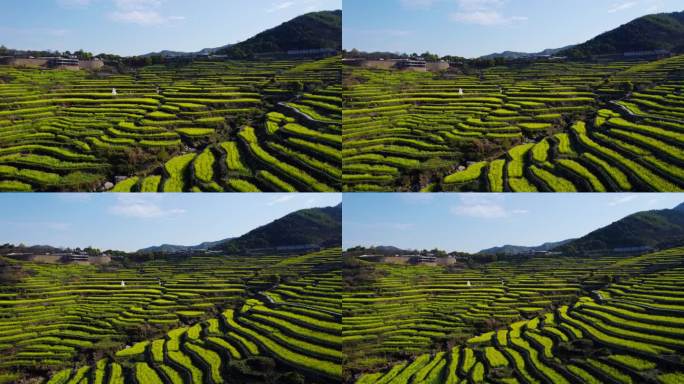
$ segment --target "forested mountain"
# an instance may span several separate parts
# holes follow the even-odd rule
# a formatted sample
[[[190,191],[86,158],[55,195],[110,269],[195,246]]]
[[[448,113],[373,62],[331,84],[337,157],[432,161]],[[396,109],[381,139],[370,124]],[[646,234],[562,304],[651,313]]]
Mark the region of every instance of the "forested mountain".
[[[679,12],[645,15],[617,28],[599,35],[588,41],[560,52],[559,55],[567,55],[573,57],[583,57],[592,55],[611,54],[621,54],[627,52],[657,50],[661,49],[676,52],[684,52],[684,11]]]
[[[306,245],[317,245],[323,247],[341,247],[342,223],[342,205],[340,204],[334,207],[315,208],[300,210],[289,214],[268,224],[257,228],[244,235],[218,246],[217,248],[235,251],[243,249],[266,248]]]
[[[618,248],[649,246],[654,247],[675,245],[684,242],[684,202],[673,209],[643,211],[635,213],[606,226],[591,232],[583,237],[554,249],[568,253],[579,253],[584,251],[607,250]]]
[[[234,58],[247,58],[257,54],[264,53],[285,52],[289,50],[297,50],[326,48],[340,50],[342,43],[342,10],[323,11],[304,14],[271,29],[262,32],[249,39],[217,51],[216,54],[224,54]]]
[[[258,248],[270,248],[308,245],[324,247],[341,247],[342,215],[342,206],[340,204],[334,207],[304,209],[290,213],[270,223],[260,226],[239,237],[207,242],[191,246],[166,244],[148,247],[137,251],[139,253],[150,253],[157,252],[166,253],[187,252],[210,249],[235,252]]]

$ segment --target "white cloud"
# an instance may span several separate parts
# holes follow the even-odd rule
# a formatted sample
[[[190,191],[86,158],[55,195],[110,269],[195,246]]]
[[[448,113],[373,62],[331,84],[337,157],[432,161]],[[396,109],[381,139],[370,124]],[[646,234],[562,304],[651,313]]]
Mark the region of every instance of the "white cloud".
[[[516,215],[527,214],[529,211],[522,209],[507,209],[503,203],[504,199],[503,195],[497,194],[488,195],[478,194],[463,194],[459,196],[459,203],[451,208],[451,212],[458,216],[462,216],[485,219],[497,219],[510,217]]]
[[[457,12],[450,15],[451,20],[471,24],[475,24],[485,26],[505,25],[520,21],[525,21],[529,18],[518,16],[506,17],[496,11],[475,11],[471,12]]]
[[[460,9],[467,11],[487,10],[493,8],[498,8],[504,5],[502,0],[457,0]]]
[[[313,197],[306,200],[306,204],[309,205],[313,204],[318,202],[318,199]]]
[[[639,4],[635,1],[626,1],[628,2],[617,3],[613,3],[611,7],[608,11],[608,13],[613,13],[629,9]]]
[[[184,20],[184,16],[166,16],[159,11],[163,4],[163,0],[114,0],[116,10],[108,14],[110,20],[118,22],[135,24],[143,26],[151,26],[165,24],[169,22]]]
[[[515,214],[524,214],[529,213],[529,210],[521,209],[514,209],[510,211],[512,212],[510,213]]]
[[[663,1],[661,0],[646,0],[646,12],[649,13],[657,13],[663,11],[663,10],[665,6]]]
[[[112,12],[110,15],[110,19],[114,21],[136,24],[145,26],[158,25],[171,21],[185,20],[185,17],[179,16],[172,16],[166,17],[155,11],[129,11],[127,12]]]
[[[274,199],[273,199],[267,203],[268,206],[272,206],[278,204],[286,203],[286,202],[290,201],[296,197],[296,194],[286,194],[282,196]]]
[[[156,8],[161,7],[163,1],[159,0],[115,0],[114,2],[117,8],[121,10],[145,10],[151,8]]]
[[[647,200],[647,204],[648,206],[652,206],[657,204],[662,201],[662,199],[658,197]]]
[[[489,26],[507,25],[528,20],[526,16],[509,16],[502,13],[501,8],[504,6],[505,0],[457,0],[458,11],[450,14],[449,18],[453,21],[461,23]]]
[[[614,199],[607,204],[610,206],[614,206],[624,204],[634,200],[638,197],[636,194],[628,194],[630,195],[625,195],[614,198]]]
[[[507,212],[501,205],[493,204],[481,204],[465,205],[461,204],[456,206],[452,208],[452,213],[453,213],[459,216],[465,216],[477,218],[493,219],[494,218],[502,218],[507,216]]]
[[[116,204],[107,209],[109,213],[114,215],[132,218],[145,219],[149,219],[172,216],[183,214],[187,210],[178,208],[162,208],[160,204],[162,199],[155,196],[138,196],[125,194],[118,196]]]
[[[286,1],[278,3],[275,4],[271,7],[267,9],[267,12],[271,13],[289,8],[295,4],[293,1]]]

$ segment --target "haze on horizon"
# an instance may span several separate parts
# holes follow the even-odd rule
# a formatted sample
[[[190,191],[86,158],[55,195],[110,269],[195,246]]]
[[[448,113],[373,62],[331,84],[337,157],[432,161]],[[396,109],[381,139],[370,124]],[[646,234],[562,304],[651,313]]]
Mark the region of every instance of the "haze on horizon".
[[[344,0],[343,39],[343,48],[347,50],[356,49],[369,52],[378,51],[422,54],[427,51],[443,56],[449,55],[473,58],[504,51],[513,51],[534,53],[549,48],[559,48],[569,45],[582,43],[596,36],[644,15],[655,13],[682,11],[684,7],[679,0],[373,0]]]
[[[681,193],[531,193],[527,194],[495,193],[426,194],[412,193],[346,193],[344,197],[343,236],[343,249],[355,246],[394,246],[405,249],[439,249],[474,253],[490,247],[506,245],[532,246],[579,237],[638,211],[673,208],[684,201]]]
[[[243,235],[253,229],[300,209],[338,205],[342,199],[341,193],[309,193],[303,194],[287,193],[153,194],[111,193],[103,194],[81,193],[4,193],[0,203],[0,245],[5,243],[80,248],[91,246],[104,250],[109,249],[127,251],[133,251],[150,246],[163,244],[194,245],[207,241],[214,241]]]
[[[166,50],[190,52],[241,42],[264,30],[269,29],[300,15],[316,11],[342,9],[342,0],[199,0],[193,1],[169,0],[4,0],[0,2],[0,45],[19,50],[43,50],[76,51],[80,49],[97,54],[104,53],[131,56]]]

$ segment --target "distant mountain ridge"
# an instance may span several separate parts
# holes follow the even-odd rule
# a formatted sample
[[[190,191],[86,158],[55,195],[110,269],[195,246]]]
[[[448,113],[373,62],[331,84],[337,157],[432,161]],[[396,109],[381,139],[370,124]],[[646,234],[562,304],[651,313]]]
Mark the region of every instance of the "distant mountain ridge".
[[[199,250],[209,249],[216,246],[228,242],[234,238],[227,238],[222,240],[207,242],[191,246],[168,244],[164,244],[157,246],[152,246],[141,249],[135,252],[140,253],[170,253],[185,252]]]
[[[684,52],[684,11],[646,15],[638,18],[607,32],[601,34],[586,42],[559,52],[560,55],[566,55],[572,57],[584,57],[593,55],[612,54],[622,54],[628,52],[666,50],[677,53]]]
[[[529,58],[547,56],[552,56],[564,50],[574,47],[574,45],[570,45],[560,48],[552,48],[546,49],[542,51],[534,53],[519,52],[511,51],[506,51],[499,53],[495,53],[479,57],[479,59],[493,59],[501,57],[508,59],[512,59]]]
[[[565,244],[576,239],[567,239],[562,241],[552,242],[547,242],[537,246],[525,246],[509,245],[497,246],[481,250],[476,254],[504,254],[513,255],[537,251],[549,251],[557,247]]]
[[[679,244],[684,244],[684,203],[670,209],[643,211],[632,214],[601,228],[597,229],[582,237],[553,249],[567,253],[579,253],[591,251],[609,251],[619,248],[642,247],[666,247]]]
[[[234,44],[228,44],[223,46],[214,48],[205,48],[199,51],[193,52],[188,52],[167,50],[163,50],[159,52],[153,52],[142,55],[142,57],[155,56],[161,56],[167,58],[173,58],[194,56],[203,55],[208,55],[213,54],[218,51],[229,47]]]
[[[570,45],[560,48],[548,49],[534,53],[507,51],[482,56],[478,59],[493,59],[502,57],[508,59],[531,58],[545,56],[566,56],[578,58],[596,55],[606,55],[623,54],[629,52],[637,52],[665,50],[677,53],[684,53],[684,11],[646,15],[633,20],[614,29],[598,35],[584,43]]]
[[[229,252],[240,252],[251,249],[301,246],[336,247],[341,246],[342,218],[342,204],[332,207],[314,208],[299,210],[288,214],[267,224],[258,227],[239,237],[229,238],[211,242],[204,242],[200,244],[191,246],[166,244],[144,248],[137,251],[139,253],[152,253],[156,252],[165,253],[190,252],[202,250],[215,250]]]

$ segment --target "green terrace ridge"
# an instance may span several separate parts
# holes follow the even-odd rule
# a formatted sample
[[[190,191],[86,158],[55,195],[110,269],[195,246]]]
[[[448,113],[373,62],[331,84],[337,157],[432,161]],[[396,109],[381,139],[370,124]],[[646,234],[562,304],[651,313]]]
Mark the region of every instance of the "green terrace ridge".
[[[0,191],[96,191],[113,189],[118,192],[208,191],[333,191],[341,189],[341,66],[339,56],[319,60],[197,61],[187,64],[152,65],[104,75],[82,71],[29,69],[0,65]],[[253,143],[239,139],[243,130],[253,130]]]
[[[404,265],[347,259],[344,271],[345,281],[349,282],[343,294],[343,341],[347,360],[344,373],[346,383],[480,383],[489,382],[512,383],[679,383],[684,377],[684,362],[681,357],[684,346],[684,302],[680,291],[684,277],[684,248],[679,247],[633,257],[598,256],[591,258],[555,256],[491,262],[472,268],[459,266]]]
[[[548,191],[563,192],[586,191],[681,191],[684,187],[684,95],[684,55],[654,61],[593,62],[542,62],[501,65],[476,71],[419,72],[348,67],[344,69],[342,153],[344,160],[343,187],[345,191],[461,191],[520,192]]]
[[[265,383],[278,379],[314,383],[340,382],[342,373],[341,276],[340,249],[333,248],[298,256],[194,256],[173,260],[150,260],[131,267],[98,268],[94,266],[73,264],[61,265],[42,264],[2,258],[6,262],[35,272],[17,283],[0,285],[0,351],[3,356],[0,366],[0,377],[47,377],[47,383],[232,383],[236,382]]]

